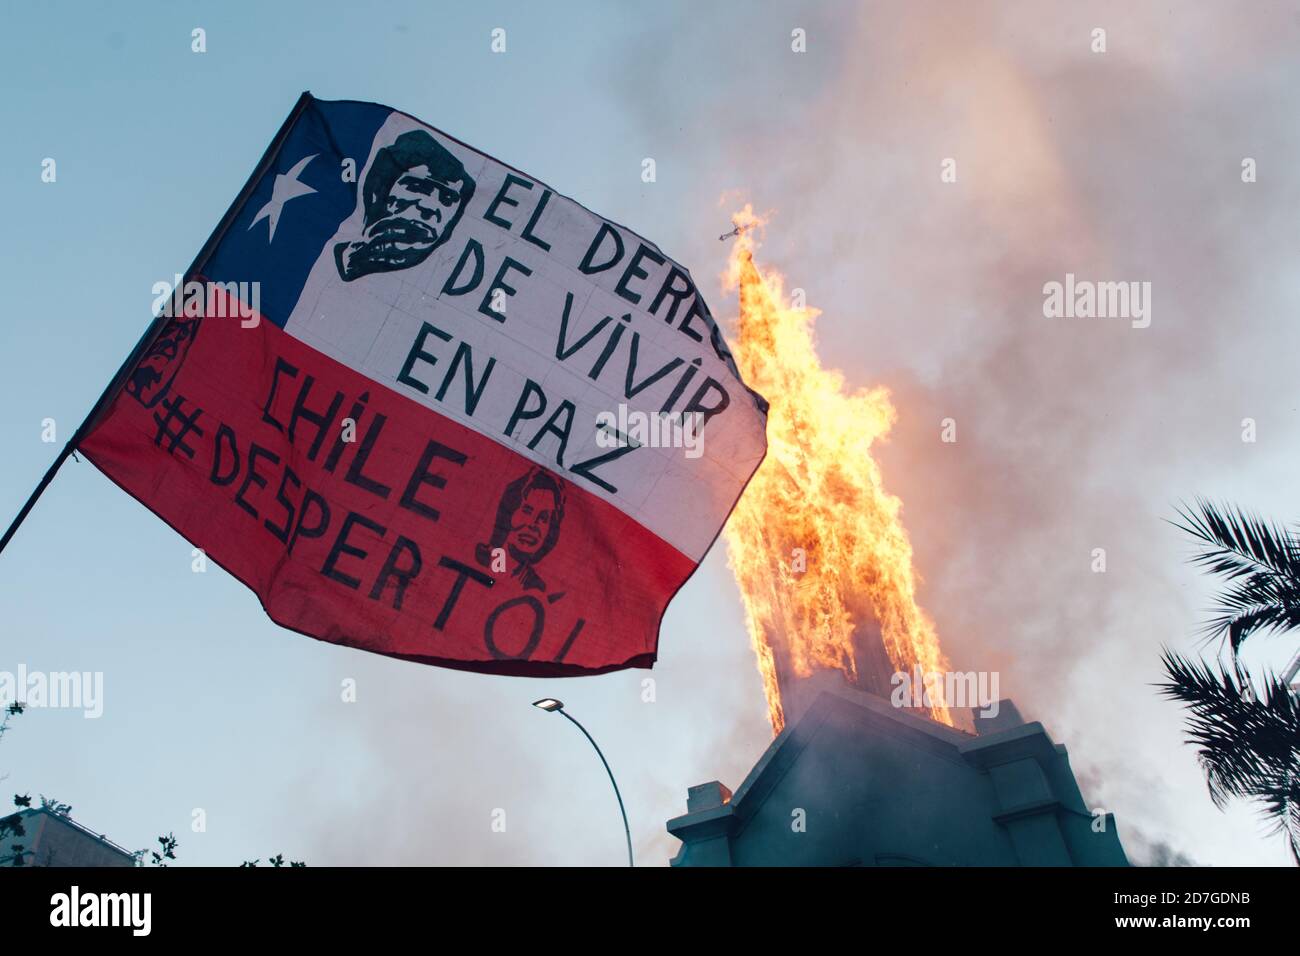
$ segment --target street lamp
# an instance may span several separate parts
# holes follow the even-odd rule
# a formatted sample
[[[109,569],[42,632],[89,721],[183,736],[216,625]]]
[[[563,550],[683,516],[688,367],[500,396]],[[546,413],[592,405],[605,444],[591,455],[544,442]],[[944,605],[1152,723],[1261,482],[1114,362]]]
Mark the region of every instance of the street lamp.
[[[624,825],[628,856],[629,866],[634,866],[632,845],[626,812],[616,781],[607,761],[595,741],[582,724],[565,711],[563,702],[554,698],[543,698],[533,702],[533,706],[548,712],[558,712],[572,723],[579,729],[592,745],[600,759],[608,775],[617,798]]]

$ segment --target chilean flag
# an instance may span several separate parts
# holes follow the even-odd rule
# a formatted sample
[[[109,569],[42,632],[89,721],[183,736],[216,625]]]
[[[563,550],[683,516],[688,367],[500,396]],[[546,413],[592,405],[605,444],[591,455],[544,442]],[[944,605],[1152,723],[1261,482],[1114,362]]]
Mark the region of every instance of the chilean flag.
[[[403,113],[375,104],[303,96],[190,271],[158,298],[161,313],[119,378],[123,385],[92,421],[76,445],[103,473],[255,592],[275,623],[316,638],[428,664],[533,677],[587,674],[654,664],[664,607],[699,564],[765,453],[766,402],[743,383],[718,327],[688,272],[649,242],[522,173]]]

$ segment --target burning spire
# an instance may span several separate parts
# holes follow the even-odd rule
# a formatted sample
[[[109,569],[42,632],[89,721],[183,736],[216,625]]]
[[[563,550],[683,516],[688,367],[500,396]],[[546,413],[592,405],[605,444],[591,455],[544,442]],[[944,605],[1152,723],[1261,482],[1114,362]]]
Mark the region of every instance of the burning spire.
[[[782,694],[818,670],[838,670],[855,685],[888,697],[893,672],[947,672],[932,621],[916,604],[911,544],[899,518],[901,501],[885,491],[871,443],[887,434],[897,415],[885,388],[849,390],[840,371],[823,367],[816,353],[813,330],[817,309],[787,307],[780,273],[760,273],[753,260],[754,228],[763,224],[748,205],[733,216],[737,240],[730,256],[726,285],[739,290],[740,315],[734,341],[736,358],[745,381],[770,400],[767,456],[724,528],[729,560],[740,589],[750,634],[763,680],[774,733],[779,733],[786,721]],[[933,719],[952,725],[948,709],[941,700],[928,710]]]

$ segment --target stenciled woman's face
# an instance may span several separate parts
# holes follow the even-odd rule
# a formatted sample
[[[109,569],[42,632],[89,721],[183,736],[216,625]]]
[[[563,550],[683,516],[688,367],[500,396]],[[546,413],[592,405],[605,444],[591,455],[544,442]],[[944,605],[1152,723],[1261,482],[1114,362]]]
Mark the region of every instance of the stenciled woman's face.
[[[553,493],[540,489],[530,490],[511,516],[510,529],[507,541],[512,550],[524,558],[530,558],[536,553],[546,539],[553,522],[556,502]]]

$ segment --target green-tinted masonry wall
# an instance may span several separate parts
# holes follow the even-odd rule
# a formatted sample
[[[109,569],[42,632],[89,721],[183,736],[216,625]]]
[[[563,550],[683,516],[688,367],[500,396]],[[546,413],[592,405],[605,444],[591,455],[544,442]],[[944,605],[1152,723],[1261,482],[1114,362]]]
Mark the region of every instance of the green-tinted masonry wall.
[[[1063,746],[1053,743],[1039,722],[1023,723],[1009,701],[1002,701],[1000,716],[976,721],[978,737],[891,707],[886,699],[847,688],[826,687],[798,720],[777,737],[734,795],[716,781],[689,789],[687,814],[669,821],[666,828],[684,843],[672,863],[678,866],[1128,866],[1112,814],[1094,815],[1082,798]]]

